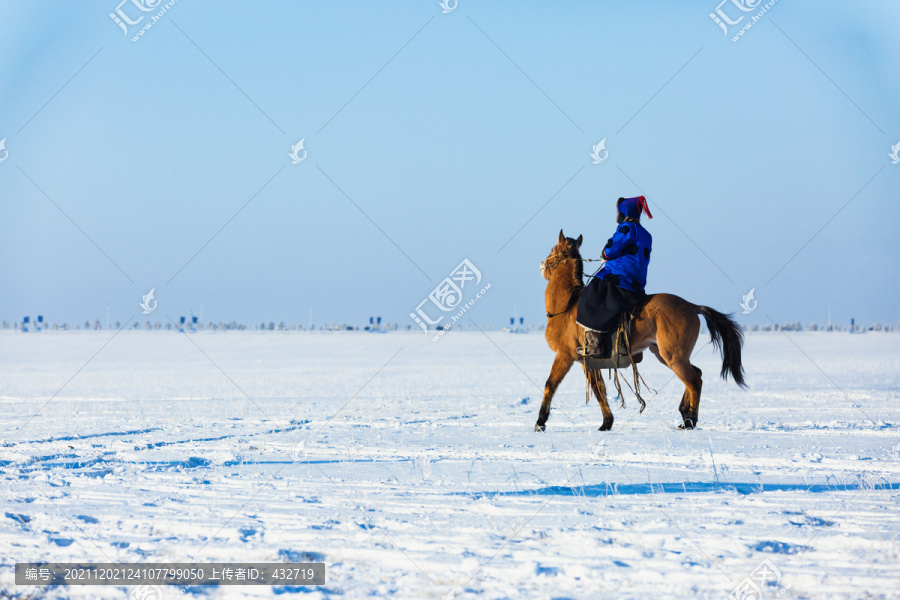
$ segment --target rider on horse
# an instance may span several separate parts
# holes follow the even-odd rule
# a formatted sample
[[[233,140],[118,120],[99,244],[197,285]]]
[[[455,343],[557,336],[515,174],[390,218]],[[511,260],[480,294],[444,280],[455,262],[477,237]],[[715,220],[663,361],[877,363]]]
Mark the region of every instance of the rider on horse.
[[[622,312],[629,311],[646,295],[644,291],[653,237],[639,222],[642,211],[652,218],[645,196],[630,198],[619,198],[617,202],[617,230],[607,243],[601,255],[606,262],[594,276],[579,298],[576,321],[585,329],[585,346],[579,348],[579,354],[607,359],[612,353],[612,334],[616,329],[619,316]]]

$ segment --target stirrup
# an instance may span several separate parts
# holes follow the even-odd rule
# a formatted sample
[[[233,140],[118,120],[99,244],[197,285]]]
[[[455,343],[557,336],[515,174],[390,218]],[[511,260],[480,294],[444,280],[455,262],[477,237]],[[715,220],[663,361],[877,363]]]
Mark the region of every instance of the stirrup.
[[[602,347],[597,353],[589,354],[585,354],[584,348],[579,346],[576,350],[579,355],[584,358],[590,358],[600,360],[610,360],[612,356],[612,352],[604,352],[604,349]]]

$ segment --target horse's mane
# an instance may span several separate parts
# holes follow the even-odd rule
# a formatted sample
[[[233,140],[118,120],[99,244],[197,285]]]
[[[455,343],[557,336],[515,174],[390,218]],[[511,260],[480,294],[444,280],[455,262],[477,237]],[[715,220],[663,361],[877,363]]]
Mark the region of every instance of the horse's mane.
[[[578,259],[574,261],[575,266],[574,268],[576,281],[577,284],[582,284],[583,280],[583,261],[575,239],[567,238],[567,241],[571,249],[570,253],[572,258]]]

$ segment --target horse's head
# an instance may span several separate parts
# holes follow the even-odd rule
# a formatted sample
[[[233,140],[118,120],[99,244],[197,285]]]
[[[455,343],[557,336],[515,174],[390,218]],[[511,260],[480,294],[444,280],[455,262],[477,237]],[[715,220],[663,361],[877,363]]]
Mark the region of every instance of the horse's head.
[[[566,261],[572,261],[576,269],[580,272],[581,264],[580,260],[581,256],[579,250],[583,240],[583,236],[579,235],[578,239],[568,238],[564,235],[563,230],[560,230],[558,242],[552,249],[550,253],[546,259],[540,263],[540,267],[541,275],[548,281],[553,270],[562,263]]]

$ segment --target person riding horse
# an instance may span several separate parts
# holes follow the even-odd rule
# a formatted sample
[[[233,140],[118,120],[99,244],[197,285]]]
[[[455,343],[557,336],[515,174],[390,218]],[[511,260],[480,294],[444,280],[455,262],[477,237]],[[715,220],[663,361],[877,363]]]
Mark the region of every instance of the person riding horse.
[[[608,241],[601,255],[605,262],[579,297],[576,320],[585,330],[585,345],[578,348],[579,355],[609,359],[612,352],[612,335],[617,327],[619,315],[634,308],[643,298],[652,243],[652,236],[640,223],[641,212],[646,212],[648,218],[653,218],[644,196],[630,198],[619,198],[617,202],[617,230]]]

